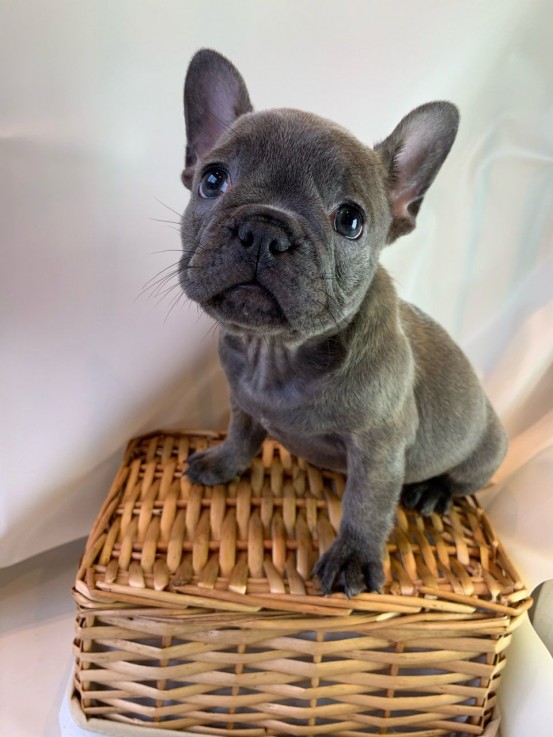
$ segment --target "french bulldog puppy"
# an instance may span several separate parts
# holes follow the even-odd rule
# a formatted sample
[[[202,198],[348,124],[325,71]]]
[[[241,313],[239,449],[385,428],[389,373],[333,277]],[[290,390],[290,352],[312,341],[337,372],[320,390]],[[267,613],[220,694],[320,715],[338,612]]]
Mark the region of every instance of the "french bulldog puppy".
[[[186,76],[184,98],[187,145],[183,183],[192,191],[181,225],[183,252],[178,270],[182,290],[220,324],[220,357],[230,386],[232,415],[227,438],[219,447],[192,455],[187,473],[194,482],[211,485],[229,481],[244,471],[268,434],[312,464],[348,473],[338,536],[313,569],[325,593],[341,589],[348,596],[381,589],[383,578],[382,554],[398,502],[425,515],[446,513],[454,496],[475,492],[489,480],[506,453],[506,435],[466,357],[443,329],[418,308],[398,298],[390,277],[378,261],[382,248],[413,229],[424,196],[452,146],[458,126],[458,110],[449,102],[431,102],[411,111],[385,140],[371,149],[336,124],[316,115],[287,108],[254,112],[242,76],[228,60],[212,50],[201,50],[193,57]]]

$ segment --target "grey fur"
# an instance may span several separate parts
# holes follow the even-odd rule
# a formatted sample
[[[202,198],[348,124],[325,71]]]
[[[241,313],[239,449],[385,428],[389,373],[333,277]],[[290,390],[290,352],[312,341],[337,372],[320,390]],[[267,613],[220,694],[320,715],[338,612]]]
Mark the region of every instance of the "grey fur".
[[[198,483],[215,484],[228,481],[244,471],[268,432],[294,453],[317,465],[348,472],[342,522],[336,539],[314,568],[325,592],[340,588],[350,596],[365,590],[379,590],[383,582],[382,553],[403,488],[403,503],[424,513],[447,512],[452,496],[474,492],[487,482],[506,452],[506,436],[466,357],[441,327],[416,307],[400,300],[378,256],[385,245],[413,228],[422,199],[448,153],[457,131],[458,113],[452,103],[432,102],[409,113],[386,140],[371,150],[336,124],[309,113],[286,109],[252,112],[246,86],[236,69],[219,53],[203,49],[192,60],[185,83],[187,154],[183,181],[193,191],[181,225],[183,250],[179,273],[183,290],[220,323],[220,357],[231,388],[232,419],[226,441],[217,448],[195,454],[190,461],[188,476]],[[332,215],[343,202],[360,207],[366,222],[358,240],[347,239],[333,228]],[[212,164],[226,169],[232,179],[228,191],[207,200],[198,193],[201,179]]]

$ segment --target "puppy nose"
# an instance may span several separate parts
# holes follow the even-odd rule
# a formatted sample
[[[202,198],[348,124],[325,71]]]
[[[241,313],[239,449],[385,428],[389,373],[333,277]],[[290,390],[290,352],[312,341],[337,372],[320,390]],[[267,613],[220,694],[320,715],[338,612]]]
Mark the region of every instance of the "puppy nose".
[[[243,247],[262,253],[266,253],[275,254],[284,252],[290,248],[292,244],[291,238],[284,228],[278,224],[273,222],[269,222],[263,219],[251,218],[242,223],[238,229],[238,240]]]

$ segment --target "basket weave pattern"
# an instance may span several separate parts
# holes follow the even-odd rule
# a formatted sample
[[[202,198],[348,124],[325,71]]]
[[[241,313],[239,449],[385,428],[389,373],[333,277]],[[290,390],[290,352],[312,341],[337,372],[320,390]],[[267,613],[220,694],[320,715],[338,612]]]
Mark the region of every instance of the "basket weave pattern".
[[[194,734],[247,736],[400,734],[415,737],[446,735],[482,735],[495,707],[495,694],[511,633],[531,603],[528,594],[475,499],[461,498],[446,518],[426,518],[399,508],[385,556],[386,583],[383,594],[363,594],[350,600],[340,593],[325,598],[310,573],[316,559],[330,546],[340,522],[340,499],[346,483],[342,475],[317,469],[294,457],[275,441],[266,441],[261,454],[239,481],[210,488],[191,484],[185,474],[188,455],[222,440],[215,434],[158,433],[131,441],[122,465],[90,535],[73,591],[78,606],[75,687],[83,713],[89,717]]]

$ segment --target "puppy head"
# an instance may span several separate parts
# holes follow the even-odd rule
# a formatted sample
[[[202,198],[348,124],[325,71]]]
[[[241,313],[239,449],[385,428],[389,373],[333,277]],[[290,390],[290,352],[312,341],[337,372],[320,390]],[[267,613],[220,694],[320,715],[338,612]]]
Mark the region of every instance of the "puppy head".
[[[354,315],[370,286],[382,247],[412,229],[423,197],[453,144],[458,122],[457,110],[451,103],[437,102],[419,107],[402,120],[393,133],[373,150],[330,121],[308,113],[286,109],[253,112],[244,80],[229,61],[214,51],[202,50],[192,59],[185,82],[184,98],[187,144],[183,182],[192,192],[181,226],[183,249],[179,275],[183,291],[232,332],[257,335],[279,335],[283,340],[300,341],[342,325]]]

